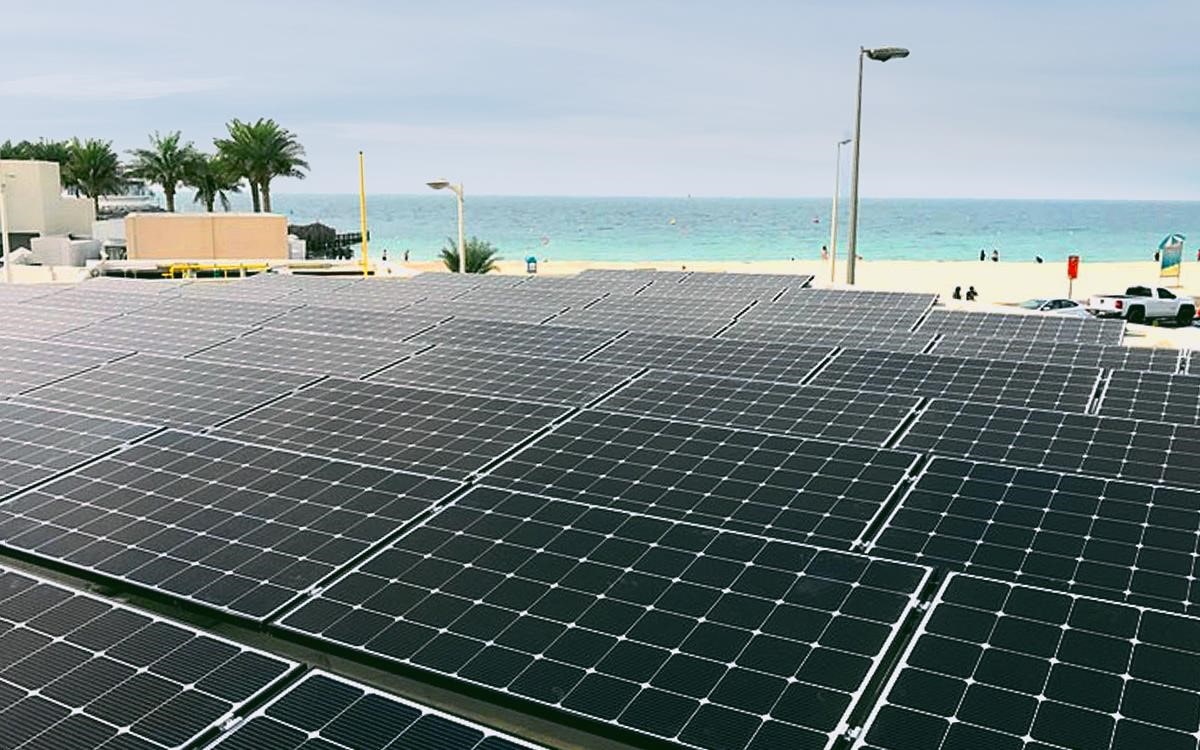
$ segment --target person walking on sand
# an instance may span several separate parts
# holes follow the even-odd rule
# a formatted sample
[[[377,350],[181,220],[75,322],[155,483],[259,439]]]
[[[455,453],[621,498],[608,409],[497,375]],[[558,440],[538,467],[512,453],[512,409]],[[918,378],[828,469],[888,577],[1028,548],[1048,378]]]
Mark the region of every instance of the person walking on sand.
[[[405,263],[409,262],[409,254],[410,252],[407,248],[404,252],[403,258]]]
[[[986,251],[983,249],[981,249],[979,255],[979,260],[982,262],[986,261]]]
[[[999,262],[999,254],[998,249],[993,249],[991,256],[991,260],[994,262]]]
[[[829,252],[827,246],[823,245],[821,249],[821,259],[826,262],[829,258]]]
[[[966,301],[975,301],[977,297],[977,293],[973,285],[970,285],[965,295]]]
[[[951,297],[955,300],[962,300],[962,293],[961,286],[956,286]]]

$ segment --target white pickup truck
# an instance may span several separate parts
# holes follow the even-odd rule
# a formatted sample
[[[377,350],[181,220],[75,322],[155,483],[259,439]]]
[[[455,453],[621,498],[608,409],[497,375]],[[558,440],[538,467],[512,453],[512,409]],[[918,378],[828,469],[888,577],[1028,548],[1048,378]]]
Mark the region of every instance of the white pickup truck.
[[[1169,290],[1161,287],[1145,286],[1133,286],[1128,288],[1123,295],[1102,295],[1092,296],[1087,307],[1089,312],[1099,317],[1122,317],[1133,323],[1141,323],[1153,319],[1174,319],[1179,325],[1190,325],[1196,314],[1195,301],[1190,297],[1176,295]]]

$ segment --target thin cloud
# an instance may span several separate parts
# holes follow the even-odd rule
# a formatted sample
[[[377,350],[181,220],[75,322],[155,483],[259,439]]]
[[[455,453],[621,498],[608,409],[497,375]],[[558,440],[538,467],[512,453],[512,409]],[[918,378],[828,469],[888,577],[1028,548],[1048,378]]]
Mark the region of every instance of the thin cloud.
[[[72,73],[42,75],[0,80],[0,96],[63,100],[145,100],[217,90],[228,87],[233,79],[226,77],[198,78],[162,78],[123,73],[103,74],[79,74]]]

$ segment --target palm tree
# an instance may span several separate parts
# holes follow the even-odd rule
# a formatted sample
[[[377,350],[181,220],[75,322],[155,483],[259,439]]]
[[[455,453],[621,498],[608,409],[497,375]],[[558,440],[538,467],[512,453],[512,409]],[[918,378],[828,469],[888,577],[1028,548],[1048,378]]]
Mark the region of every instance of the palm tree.
[[[273,119],[260,119],[252,124],[235,119],[227,124],[228,137],[214,140],[219,154],[234,166],[240,176],[246,177],[250,184],[254,210],[270,212],[272,208],[271,204],[270,183],[276,177],[304,178],[309,165],[304,159],[305,151],[294,134],[278,125]]]
[[[117,155],[111,147],[111,142],[97,139],[88,139],[83,141],[75,137],[70,143],[70,156],[64,171],[64,183],[75,186],[83,195],[92,198],[95,210],[99,213],[98,196],[118,193],[124,188],[126,181]]]
[[[231,206],[228,194],[240,192],[241,177],[220,157],[202,153],[198,153],[185,182],[196,190],[195,202],[204,204],[208,213],[214,212],[215,203],[219,201],[224,211],[228,212]]]
[[[163,187],[167,212],[175,212],[175,195],[180,184],[185,182],[194,162],[198,158],[198,154],[191,142],[182,143],[180,130],[163,136],[156,132],[150,137],[151,149],[135,149],[128,152],[134,158],[128,173],[132,176]]]
[[[498,251],[490,242],[483,241],[473,236],[465,244],[466,273],[484,274],[496,269],[499,258]],[[458,272],[460,267],[458,249],[456,240],[448,238],[445,246],[441,250],[439,255],[450,272]]]

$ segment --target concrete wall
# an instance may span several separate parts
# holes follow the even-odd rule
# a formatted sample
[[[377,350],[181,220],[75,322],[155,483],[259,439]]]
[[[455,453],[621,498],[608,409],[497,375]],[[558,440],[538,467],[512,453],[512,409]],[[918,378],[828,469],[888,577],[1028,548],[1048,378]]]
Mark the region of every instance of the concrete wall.
[[[1,160],[0,169],[4,175],[14,175],[5,179],[6,208],[11,227],[5,230],[13,234],[60,235],[71,234],[88,237],[95,215],[91,199],[62,197],[59,165],[53,162],[14,160]]]
[[[153,213],[149,214],[131,214],[124,219],[128,260],[176,260],[199,261],[257,260],[286,260],[288,256],[286,216],[271,214],[174,214]]]

